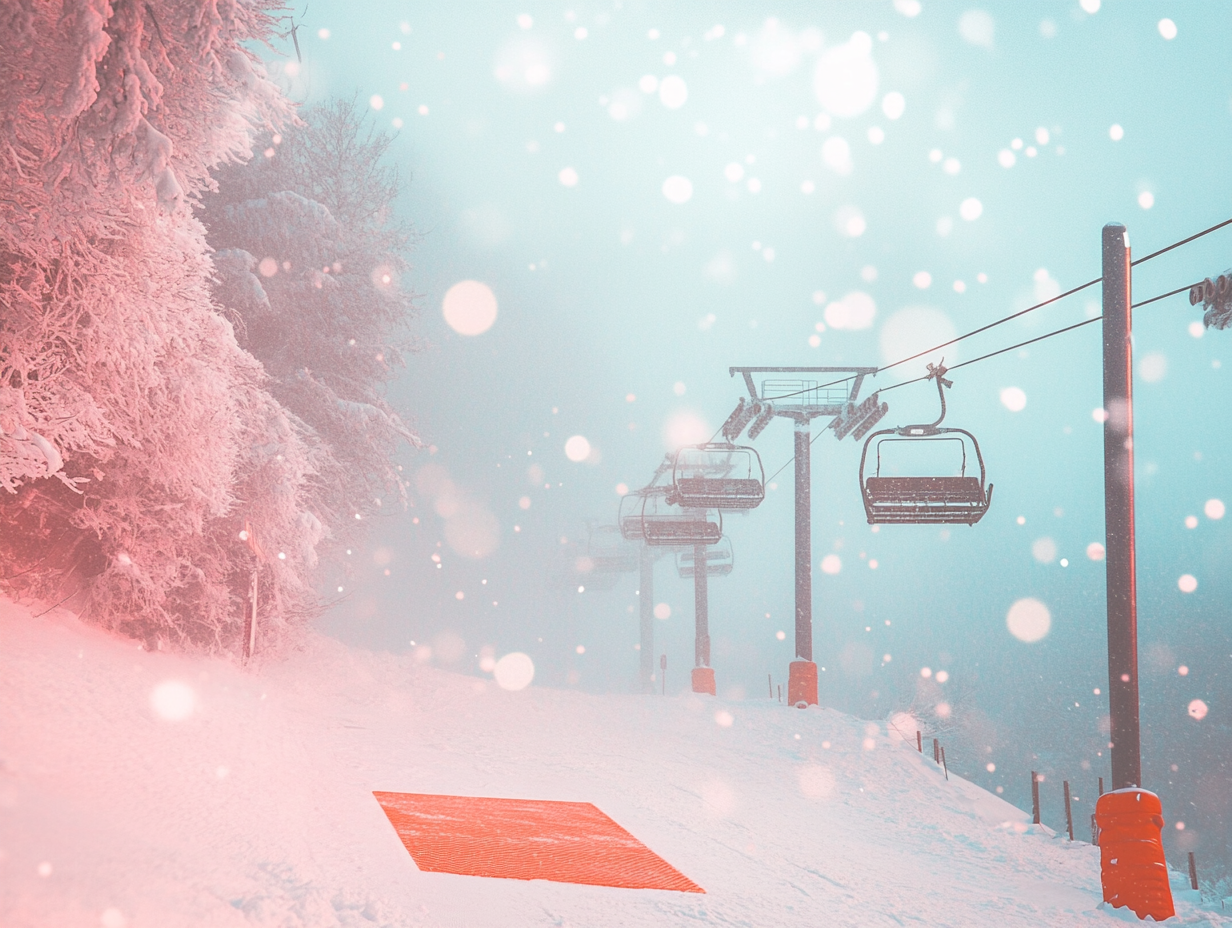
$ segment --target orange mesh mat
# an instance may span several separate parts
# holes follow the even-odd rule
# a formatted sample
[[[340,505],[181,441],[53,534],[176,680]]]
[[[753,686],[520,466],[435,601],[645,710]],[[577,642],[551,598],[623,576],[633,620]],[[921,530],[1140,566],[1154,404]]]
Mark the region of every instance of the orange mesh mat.
[[[628,888],[646,888],[704,893],[699,887],[590,803],[522,800],[387,792],[373,792],[419,870],[487,877],[551,881]]]

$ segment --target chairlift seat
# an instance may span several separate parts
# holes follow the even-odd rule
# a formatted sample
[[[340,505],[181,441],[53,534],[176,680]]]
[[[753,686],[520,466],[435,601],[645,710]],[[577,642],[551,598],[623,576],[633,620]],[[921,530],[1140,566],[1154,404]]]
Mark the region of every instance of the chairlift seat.
[[[979,477],[930,477],[870,477],[866,479],[864,497],[868,521],[872,524],[973,524],[981,519],[989,507],[993,489],[990,484],[985,492]]]
[[[763,500],[765,495],[764,486],[759,479],[696,477],[678,477],[675,484],[675,495],[683,506],[700,508],[745,509],[756,508]]]
[[[647,544],[653,546],[711,544],[717,544],[722,537],[721,525],[702,516],[698,517],[686,515],[646,515],[643,520],[644,537]]]
[[[891,504],[898,503],[983,504],[984,494],[979,478],[962,476],[949,477],[925,476],[921,477],[869,477],[866,482],[868,496],[874,504]]]

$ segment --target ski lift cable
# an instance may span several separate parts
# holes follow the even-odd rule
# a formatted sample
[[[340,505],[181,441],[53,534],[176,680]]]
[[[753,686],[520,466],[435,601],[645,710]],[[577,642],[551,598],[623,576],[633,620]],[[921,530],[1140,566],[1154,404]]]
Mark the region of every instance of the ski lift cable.
[[[879,368],[874,375],[909,362],[1008,322],[1082,291],[1101,282],[1103,277],[1098,277],[1041,302],[972,330],[933,347],[896,361]],[[1232,224],[1232,217],[1131,262],[1131,267],[1139,265]],[[853,377],[847,377],[816,387],[775,398],[783,399],[850,381]],[[1169,293],[1153,299],[1160,299],[1174,294]]]
[[[951,371],[1066,333],[1102,320],[1103,314],[1050,332],[954,365],[946,369]],[[1135,309],[1188,291],[1197,284],[1189,284],[1133,304],[1130,309]],[[929,380],[931,375],[925,375],[914,379],[897,383],[881,389],[877,393]],[[794,455],[767,479],[767,483],[774,480],[782,471],[794,461]],[[823,429],[811,438],[810,446],[827,430]],[[1162,249],[1149,257],[1163,253]],[[1232,223],[1230,219],[1224,226]]]

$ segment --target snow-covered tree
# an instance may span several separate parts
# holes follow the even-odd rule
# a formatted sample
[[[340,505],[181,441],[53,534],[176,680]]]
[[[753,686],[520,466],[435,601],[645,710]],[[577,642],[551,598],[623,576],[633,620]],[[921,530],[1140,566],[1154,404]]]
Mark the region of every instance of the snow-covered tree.
[[[215,254],[218,280],[214,295],[235,321],[240,343],[266,367],[274,396],[313,431],[321,450],[311,499],[335,548],[355,543],[369,515],[406,498],[395,455],[402,443],[418,446],[419,440],[384,399],[386,385],[412,345],[406,330],[414,311],[414,295],[402,285],[411,233],[392,213],[400,182],[396,170],[383,161],[390,139],[367,124],[353,101],[336,100],[302,111],[295,127],[271,136],[263,157],[218,171],[218,192],[206,197],[203,216]]]
[[[236,652],[253,553],[238,535],[248,525],[266,553],[263,618],[277,628],[315,601],[306,580],[321,525],[306,502],[306,486],[317,474],[318,442],[268,391],[262,366],[238,345],[232,325],[211,299],[212,265],[203,228],[190,211],[219,164],[251,157],[251,139],[287,123],[291,112],[249,48],[275,35],[277,0],[16,0],[0,6],[0,301],[0,586],[48,600],[67,599],[96,622],[156,642]]]

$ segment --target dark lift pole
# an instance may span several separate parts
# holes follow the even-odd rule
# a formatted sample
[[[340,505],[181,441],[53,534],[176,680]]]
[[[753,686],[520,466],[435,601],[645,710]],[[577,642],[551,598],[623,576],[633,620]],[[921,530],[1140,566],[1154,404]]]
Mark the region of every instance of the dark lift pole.
[[[640,573],[639,582],[639,607],[640,685],[642,693],[653,693],[654,683],[654,673],[653,580],[654,556],[644,542],[640,545],[639,560]]]
[[[714,672],[710,665],[710,638],[708,628],[708,569],[707,546],[703,544],[696,544],[693,549],[694,559],[693,563],[695,602],[695,666],[692,672],[691,682],[693,692],[716,695],[716,684]]]
[[[1141,786],[1134,521],[1131,315],[1131,255],[1126,227],[1115,222],[1104,226],[1102,235],[1103,305],[1103,351],[1105,495],[1107,613],[1112,789]]]
[[[797,422],[794,435],[795,467],[795,656],[797,660],[812,661],[811,528],[811,486],[810,433],[809,422],[805,421]]]

